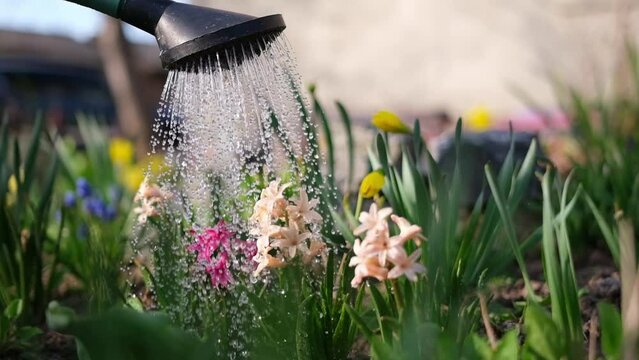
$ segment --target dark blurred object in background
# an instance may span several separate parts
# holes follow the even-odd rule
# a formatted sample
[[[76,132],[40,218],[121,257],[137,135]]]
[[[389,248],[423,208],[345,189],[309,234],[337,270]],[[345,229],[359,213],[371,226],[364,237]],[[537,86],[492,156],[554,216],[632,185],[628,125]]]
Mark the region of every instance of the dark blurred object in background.
[[[485,178],[484,164],[489,164],[494,173],[498,173],[506,158],[512,140],[514,147],[514,156],[515,164],[521,163],[525,157],[533,140],[539,142],[535,134],[520,132],[511,133],[510,131],[489,131],[478,133],[463,133],[459,156],[462,184],[461,205],[467,207],[472,207],[474,202],[482,191],[489,191]],[[438,161],[443,172],[453,175],[456,156],[455,152],[454,135],[444,140],[439,146],[439,157]],[[539,187],[531,182],[528,196],[536,197],[541,195]],[[537,150],[537,159],[543,155],[538,145]]]
[[[93,116],[111,126],[117,126],[116,111],[112,94],[105,78],[102,62],[95,41],[80,43],[68,38],[0,30],[0,113],[5,112],[8,116],[14,130],[18,130],[32,121],[36,112],[41,112],[45,117],[48,126],[54,126],[64,133],[69,127],[74,128],[76,114],[81,113]],[[166,76],[157,57],[157,50],[155,46],[147,45],[131,45],[132,62],[141,82],[140,88],[145,90],[139,94],[143,105],[143,109],[150,126]]]
[[[14,128],[32,121],[35,117],[35,112],[43,112],[48,125],[63,129],[75,122],[75,114],[82,113],[93,116],[106,122],[111,125],[115,115],[115,111],[110,93],[102,72],[98,69],[93,69],[30,58],[17,58],[13,59],[0,59],[0,108],[7,112]]]

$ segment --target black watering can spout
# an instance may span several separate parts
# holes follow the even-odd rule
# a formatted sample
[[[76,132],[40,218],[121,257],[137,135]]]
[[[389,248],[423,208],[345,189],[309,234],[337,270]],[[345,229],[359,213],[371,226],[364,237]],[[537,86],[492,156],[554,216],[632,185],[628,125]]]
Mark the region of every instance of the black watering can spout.
[[[174,68],[190,61],[194,61],[205,55],[226,50],[230,50],[240,54],[252,54],[252,51],[238,51],[255,44],[260,45],[270,41],[285,29],[285,24],[281,15],[273,15],[257,18],[252,16],[166,0],[67,0],[86,6],[135,26],[155,36],[160,50],[160,58],[165,68]],[[244,58],[238,55],[235,61],[240,61]]]

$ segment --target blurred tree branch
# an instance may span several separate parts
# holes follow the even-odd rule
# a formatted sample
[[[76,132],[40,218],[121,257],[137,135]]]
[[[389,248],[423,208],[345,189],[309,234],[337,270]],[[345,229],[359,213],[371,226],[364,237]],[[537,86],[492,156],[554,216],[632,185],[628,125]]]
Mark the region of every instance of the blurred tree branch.
[[[107,17],[102,33],[99,35],[97,43],[105,74],[115,103],[118,122],[119,127],[125,136],[134,140],[136,145],[136,152],[140,157],[147,153],[150,139],[150,127],[145,115],[144,109],[137,84],[140,84],[132,67],[129,45],[123,33],[121,21]]]

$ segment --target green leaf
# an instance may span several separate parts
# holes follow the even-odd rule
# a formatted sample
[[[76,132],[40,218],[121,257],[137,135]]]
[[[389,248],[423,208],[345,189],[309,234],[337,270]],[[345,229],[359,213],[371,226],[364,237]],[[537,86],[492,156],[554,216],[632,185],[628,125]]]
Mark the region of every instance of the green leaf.
[[[350,338],[348,333],[352,323],[347,312],[346,307],[346,303],[342,303],[341,310],[339,314],[339,318],[335,327],[333,331],[332,338],[332,343],[334,344],[333,353],[337,358],[345,358],[352,344],[352,340]]]
[[[494,360],[505,360],[516,359],[518,358],[519,348],[518,338],[519,332],[516,330],[511,330],[504,335],[500,341],[496,349],[492,358]]]
[[[8,318],[10,320],[14,320],[18,318],[22,313],[23,311],[23,307],[24,303],[22,299],[13,299],[15,300],[11,301],[4,311],[4,316]]]
[[[37,327],[29,326],[23,326],[18,329],[15,336],[18,341],[22,341],[25,342],[29,341],[34,337],[42,334],[43,333],[41,329]]]
[[[526,332],[526,341],[524,345],[524,352],[538,358],[549,360],[561,359],[565,354],[563,339],[562,335],[559,331],[549,314],[538,305],[531,301],[529,301],[524,317],[524,325]]]
[[[615,306],[611,304],[603,302],[598,303],[598,310],[601,333],[601,350],[607,360],[617,360],[622,358],[623,340],[622,320],[619,312]]]
[[[8,318],[4,316],[0,316],[0,344],[4,343],[4,342],[7,338],[9,330],[10,323]]]
[[[382,335],[383,340],[387,343],[390,343],[392,340],[392,331],[388,323],[384,321],[385,318],[392,316],[391,310],[388,303],[384,297],[380,292],[375,285],[368,286],[371,293],[377,316],[378,321]]]
[[[132,295],[127,297],[126,302],[127,305],[134,310],[140,312],[144,312],[144,307],[142,303],[138,297],[134,295]]]
[[[619,265],[620,254],[619,245],[618,241],[606,220],[599,210],[594,202],[588,194],[584,193],[585,199],[593,214],[612,255],[614,260],[617,265]]]
[[[337,107],[341,116],[342,122],[345,128],[347,137],[347,144],[349,157],[348,159],[348,163],[347,192],[351,190],[353,185],[354,167],[355,148],[353,135],[352,130],[352,122],[348,113],[342,103],[336,102]]]
[[[424,149],[424,142],[421,133],[421,128],[420,123],[418,119],[416,119],[414,123],[413,132],[413,140],[414,154],[416,161],[417,162],[420,158]]]
[[[75,340],[77,356],[79,360],[91,360],[91,358],[87,349],[83,344],[77,337]]]
[[[374,338],[373,333],[362,318],[359,315],[350,305],[346,304],[345,303],[347,313],[348,313],[351,318],[357,325],[361,332],[368,341],[372,341]]]
[[[472,333],[466,340],[464,344],[464,352],[465,358],[471,359],[492,360],[493,353],[487,341],[476,334]]]
[[[316,351],[320,349],[314,349],[313,342],[317,340],[313,335],[315,335],[312,330],[313,314],[312,306],[314,303],[314,296],[310,294],[301,304],[299,310],[299,315],[297,316],[296,331],[296,343],[297,359],[310,359],[314,356],[320,359],[320,354]]]
[[[331,208],[330,211],[333,220],[338,230],[342,235],[347,242],[354,245],[355,238],[350,228],[342,218],[335,210]]]
[[[402,354],[398,352],[388,344],[382,341],[378,338],[374,338],[371,342],[371,354],[373,359],[378,359],[382,360],[389,359],[403,359],[405,358]]]
[[[335,163],[334,148],[332,134],[329,121],[323,108],[313,92],[312,95],[314,106],[315,113],[319,116],[322,126],[325,137],[327,148],[327,162],[326,162],[328,169],[328,184],[331,190],[336,189],[334,175],[335,177]]]
[[[35,176],[36,160],[39,148],[40,142],[40,137],[42,130],[44,121],[41,113],[39,112],[36,116],[35,124],[34,128],[32,132],[32,136],[29,148],[27,153],[25,162],[24,166],[25,172],[24,184],[25,192],[28,192],[31,184]]]
[[[497,185],[489,165],[485,165],[485,173],[496,205],[502,220],[505,226],[507,239],[519,266],[529,298],[534,298],[534,292],[532,287],[530,284],[530,279],[527,271],[525,262],[520,250],[516,235],[514,224],[511,218],[512,214],[508,208],[499,187]]]
[[[117,308],[87,319],[69,320],[63,332],[73,335],[84,345],[86,352],[92,360],[131,359],[155,359],[159,360],[168,359],[216,359],[216,349],[218,349],[212,341],[204,343],[195,335],[177,328],[172,325],[168,317],[161,313],[139,313],[129,309]]]

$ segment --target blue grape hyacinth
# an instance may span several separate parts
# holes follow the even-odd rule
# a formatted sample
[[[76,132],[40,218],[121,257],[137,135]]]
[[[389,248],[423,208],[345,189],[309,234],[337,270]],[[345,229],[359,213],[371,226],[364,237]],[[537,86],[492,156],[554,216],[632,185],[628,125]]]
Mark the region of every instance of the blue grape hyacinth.
[[[83,178],[79,178],[76,182],[76,189],[77,195],[81,198],[85,199],[91,196],[92,194],[92,189],[90,184],[87,179]]]

